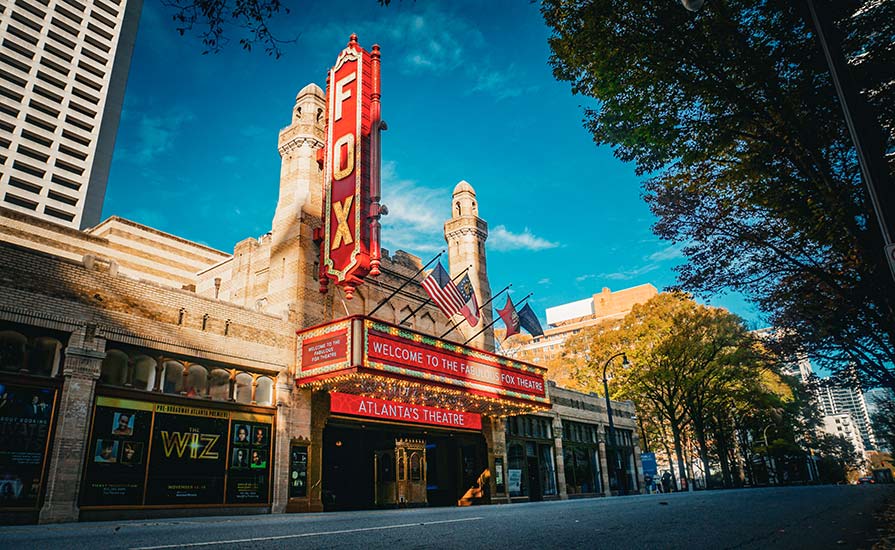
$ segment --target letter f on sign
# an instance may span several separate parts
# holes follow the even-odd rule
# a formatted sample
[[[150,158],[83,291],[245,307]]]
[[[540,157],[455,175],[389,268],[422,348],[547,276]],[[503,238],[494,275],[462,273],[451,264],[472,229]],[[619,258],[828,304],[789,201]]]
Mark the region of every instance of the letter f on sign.
[[[334,105],[335,113],[334,120],[340,120],[342,117],[342,109],[343,103],[351,97],[351,90],[344,88],[349,84],[354,81],[356,77],[356,73],[353,72],[337,81],[335,91],[335,107]]]

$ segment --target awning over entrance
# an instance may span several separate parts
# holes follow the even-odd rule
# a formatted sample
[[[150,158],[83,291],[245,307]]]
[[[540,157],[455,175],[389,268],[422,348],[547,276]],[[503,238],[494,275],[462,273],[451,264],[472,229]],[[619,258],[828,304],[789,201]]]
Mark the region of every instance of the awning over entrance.
[[[499,416],[516,415],[549,408],[544,368],[440,339],[367,317],[353,316],[298,332],[298,350],[296,383],[300,386],[447,409]]]

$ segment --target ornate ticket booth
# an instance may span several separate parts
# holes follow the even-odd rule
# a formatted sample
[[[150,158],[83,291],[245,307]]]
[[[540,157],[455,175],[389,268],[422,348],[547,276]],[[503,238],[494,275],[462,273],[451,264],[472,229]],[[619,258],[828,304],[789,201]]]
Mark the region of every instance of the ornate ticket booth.
[[[428,504],[426,480],[426,441],[419,439],[396,439],[393,449],[376,451],[374,456],[375,488],[374,502],[378,506],[418,506]]]
[[[298,332],[297,387],[311,390],[313,404],[308,462],[320,465],[309,470],[307,503],[292,507],[297,510],[338,510],[389,507],[491,503],[492,495],[506,498],[503,467],[506,462],[504,417],[549,409],[544,369],[365,317],[355,316]]]

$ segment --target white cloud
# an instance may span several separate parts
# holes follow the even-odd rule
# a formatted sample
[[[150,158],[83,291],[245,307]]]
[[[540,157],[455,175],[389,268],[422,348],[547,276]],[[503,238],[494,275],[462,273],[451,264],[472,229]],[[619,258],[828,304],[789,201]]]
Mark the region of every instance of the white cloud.
[[[654,271],[660,267],[656,264],[648,264],[634,269],[609,273],[602,273],[596,276],[602,279],[615,280],[628,280],[645,274]]]
[[[368,46],[379,39],[389,63],[395,63],[402,73],[412,75],[448,75],[467,82],[467,93],[484,93],[499,100],[515,97],[534,91],[537,87],[518,84],[528,82],[517,66],[494,61],[490,54],[491,49],[484,36],[473,21],[442,4],[420,3],[411,7],[409,11],[381,10],[372,18],[366,21],[349,23],[344,21],[334,22],[302,34],[302,41],[308,44],[341,44],[352,32],[357,33],[362,45]]]
[[[498,251],[526,250],[533,251],[537,251],[559,247],[559,244],[545,239],[532,234],[529,228],[525,228],[522,233],[515,233],[509,230],[503,225],[498,225],[491,230],[489,236],[489,248]]]
[[[172,111],[166,114],[157,115],[140,114],[135,122],[136,128],[135,136],[127,146],[116,150],[116,155],[123,160],[144,166],[152,163],[158,158],[173,149],[174,143],[182,126],[194,118],[192,113],[180,111]],[[129,113],[127,118],[133,118],[133,114]]]
[[[542,285],[546,285],[550,284],[551,280],[550,278],[543,278],[537,281],[537,284]]]
[[[399,249],[414,253],[429,253],[444,249],[443,224],[448,215],[450,201],[447,192],[443,189],[436,189],[423,186],[412,180],[399,178],[394,162],[384,162],[382,168],[382,187],[384,195],[381,202],[388,207],[389,214],[381,218],[383,246],[393,252]]]
[[[659,262],[683,257],[682,249],[676,245],[671,245],[661,250],[649,255],[647,259],[654,262]]]

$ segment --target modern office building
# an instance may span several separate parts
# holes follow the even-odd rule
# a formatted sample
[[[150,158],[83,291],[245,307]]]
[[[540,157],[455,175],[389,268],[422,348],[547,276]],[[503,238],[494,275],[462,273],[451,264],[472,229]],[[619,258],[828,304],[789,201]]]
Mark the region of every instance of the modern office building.
[[[137,29],[142,0],[10,0],[0,3],[0,162],[0,206],[74,228],[91,227],[99,222]]]

